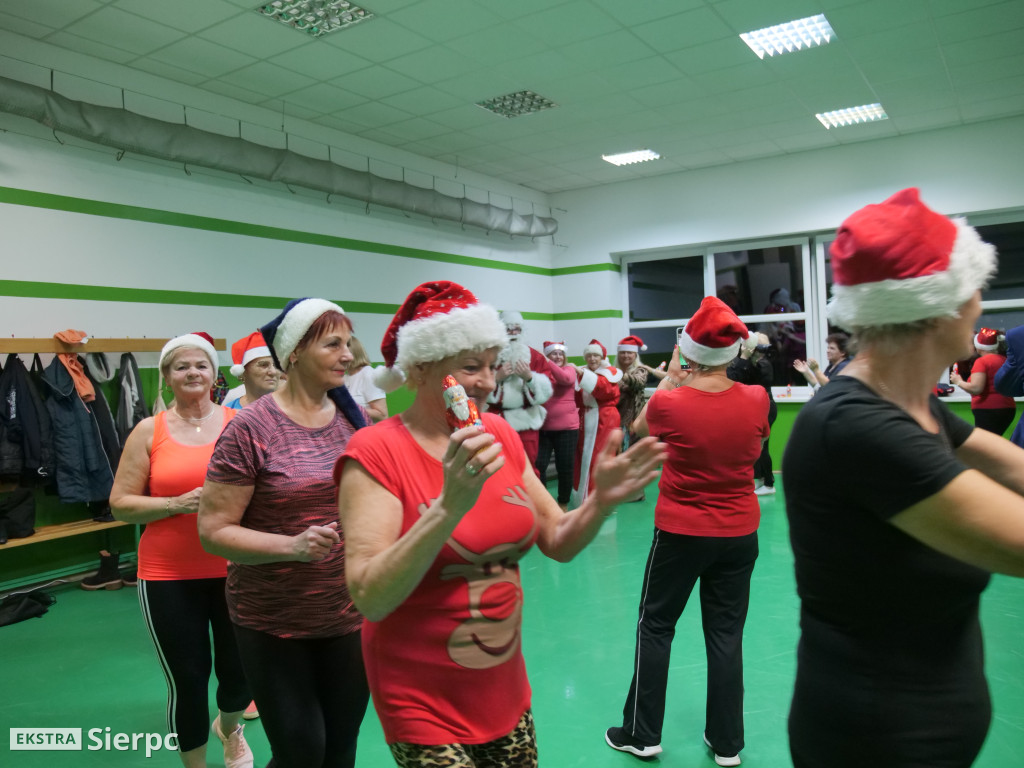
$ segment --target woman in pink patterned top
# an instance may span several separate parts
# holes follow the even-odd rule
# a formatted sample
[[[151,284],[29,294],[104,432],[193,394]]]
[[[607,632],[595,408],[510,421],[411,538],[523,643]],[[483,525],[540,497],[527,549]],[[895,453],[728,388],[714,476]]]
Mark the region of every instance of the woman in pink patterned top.
[[[360,650],[361,617],[348,594],[344,576],[344,543],[339,532],[332,468],[353,434],[370,420],[342,386],[347,364],[353,359],[348,347],[352,325],[339,306],[320,299],[299,299],[288,304],[282,314],[261,329],[278,367],[289,375],[285,385],[239,412],[216,445],[200,500],[199,531],[205,548],[230,560],[227,584],[228,606],[245,669],[273,754],[273,766],[353,767],[358,731],[369,698]]]

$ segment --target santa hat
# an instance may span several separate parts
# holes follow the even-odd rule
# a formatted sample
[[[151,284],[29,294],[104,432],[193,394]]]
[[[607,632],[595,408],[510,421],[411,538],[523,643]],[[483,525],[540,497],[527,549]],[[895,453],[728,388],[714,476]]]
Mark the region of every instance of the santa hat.
[[[605,359],[607,358],[607,351],[603,344],[596,339],[593,339],[584,347],[583,352],[584,356],[588,354],[598,354]]]
[[[271,353],[260,331],[255,331],[248,336],[238,340],[232,346],[232,356],[233,364],[230,369],[231,374],[237,378],[240,378],[247,364],[257,358],[271,356]]]
[[[200,331],[179,336],[171,339],[165,344],[160,353],[158,366],[161,370],[172,353],[179,348],[186,347],[198,348],[206,354],[210,361],[213,371],[217,370],[219,366],[218,355],[213,343],[213,339],[208,333]]]
[[[500,318],[503,324],[507,327],[512,325],[522,327],[523,323],[523,317],[521,313],[517,311],[503,310],[500,313]]]
[[[647,346],[643,342],[638,336],[633,335],[623,338],[618,344],[617,351],[622,352],[631,352],[638,353],[647,350]]]
[[[752,350],[757,344],[757,336],[751,333],[730,307],[716,297],[706,295],[697,311],[686,324],[679,338],[679,352],[682,357],[699,365],[712,366],[724,365],[732,361],[738,354],[742,345]]]
[[[986,352],[993,352],[999,347],[999,332],[993,329],[982,327],[974,338],[974,344],[977,349]]]
[[[988,282],[997,269],[995,247],[981,240],[977,232],[962,220],[950,220],[921,203],[918,188],[901,190],[883,203],[869,205],[854,213],[843,222],[830,249],[833,278],[832,297],[828,306],[829,319],[844,329],[906,323],[941,316],[955,317],[959,307]]]
[[[549,355],[552,351],[559,351],[566,352],[566,346],[564,341],[545,341],[543,344],[543,352],[545,356]]]
[[[472,292],[460,285],[449,281],[437,281],[422,284],[413,290],[405,300],[392,320],[384,336],[381,347],[386,366],[375,369],[374,377],[376,385],[386,391],[393,391],[405,380],[404,372],[417,363],[433,362],[465,352],[504,347],[508,342],[504,324],[493,307],[479,302]]]
[[[259,329],[266,343],[275,365],[279,370],[285,371],[292,353],[312,325],[324,314],[331,311],[344,315],[344,310],[338,305],[326,300],[317,298],[299,298],[289,302],[278,316]]]

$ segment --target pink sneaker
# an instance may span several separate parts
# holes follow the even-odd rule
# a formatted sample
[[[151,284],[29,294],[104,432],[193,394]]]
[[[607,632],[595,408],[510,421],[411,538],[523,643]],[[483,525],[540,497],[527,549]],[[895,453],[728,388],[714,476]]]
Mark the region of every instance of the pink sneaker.
[[[219,715],[211,724],[211,731],[223,744],[225,768],[253,768],[254,760],[253,755],[243,735],[244,726],[239,724],[233,733],[225,737],[221,731]]]

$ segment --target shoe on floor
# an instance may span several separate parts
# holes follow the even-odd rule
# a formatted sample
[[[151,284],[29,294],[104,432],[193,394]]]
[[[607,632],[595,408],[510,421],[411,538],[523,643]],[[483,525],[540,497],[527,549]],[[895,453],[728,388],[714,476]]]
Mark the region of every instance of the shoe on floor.
[[[233,733],[226,737],[222,735],[219,714],[211,724],[211,732],[223,743],[224,761],[225,768],[253,768],[254,760],[253,755],[243,735],[244,726],[239,724]]]
[[[133,587],[137,587],[138,583],[137,570],[136,566],[120,571],[121,581],[124,586]]]
[[[257,719],[260,717],[255,701],[251,701],[247,708],[245,710],[243,714],[243,719],[247,721]]]
[[[777,492],[774,486],[761,485],[763,486],[755,489],[754,494],[760,496],[773,495]]]
[[[605,740],[608,745],[616,750],[630,753],[643,759],[649,759],[662,752],[661,745],[642,745],[626,733],[625,729],[618,727],[610,727],[605,734]]]
[[[97,572],[81,580],[80,585],[82,589],[91,591],[102,590],[117,590],[122,588],[123,584],[121,576],[118,569],[119,553],[100,550],[100,566]]]
[[[737,766],[741,765],[741,760],[738,754],[730,756],[719,755],[709,741],[705,733],[703,736],[704,743],[713,754],[714,756],[715,763],[720,766]]]

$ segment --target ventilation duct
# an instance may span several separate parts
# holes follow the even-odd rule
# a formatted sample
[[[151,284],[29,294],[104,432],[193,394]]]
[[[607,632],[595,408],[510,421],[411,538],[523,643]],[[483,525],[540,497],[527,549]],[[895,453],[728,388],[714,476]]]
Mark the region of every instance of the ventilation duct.
[[[530,237],[551,236],[557,231],[558,223],[555,218],[518,214],[513,210],[454,196],[304,156],[296,153],[135,114],[123,109],[105,107],[72,100],[46,89],[6,78],[0,77],[0,110],[32,119],[54,130],[116,149],[184,164],[205,167],[236,174],[310,189],[494,232]]]

